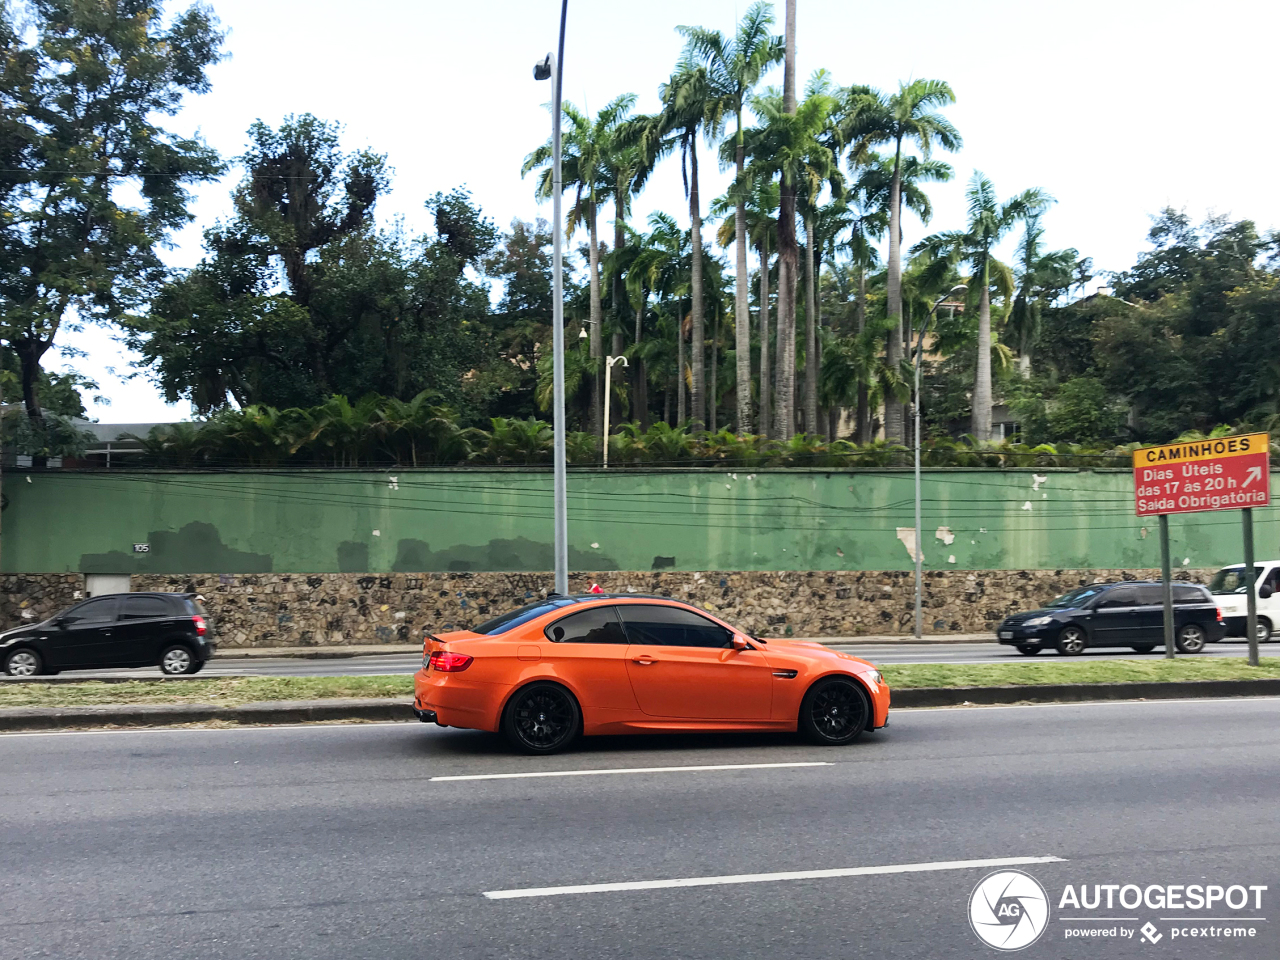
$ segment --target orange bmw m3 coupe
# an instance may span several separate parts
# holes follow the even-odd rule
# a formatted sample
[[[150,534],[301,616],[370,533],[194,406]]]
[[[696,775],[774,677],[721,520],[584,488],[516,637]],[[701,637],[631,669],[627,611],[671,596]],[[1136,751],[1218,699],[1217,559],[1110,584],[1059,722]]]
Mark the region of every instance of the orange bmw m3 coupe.
[[[663,597],[598,595],[550,596],[467,630],[426,637],[422,669],[415,674],[415,713],[424,722],[503,733],[517,750],[544,755],[564,749],[579,735],[708,731],[799,731],[815,744],[840,745],[887,724],[890,691],[872,664],[812,642],[754,638],[691,605]]]

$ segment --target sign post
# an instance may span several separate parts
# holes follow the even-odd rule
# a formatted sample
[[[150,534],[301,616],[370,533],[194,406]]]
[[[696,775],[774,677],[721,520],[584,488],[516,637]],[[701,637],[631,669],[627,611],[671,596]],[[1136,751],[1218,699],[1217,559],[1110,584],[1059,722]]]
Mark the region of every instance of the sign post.
[[[1270,504],[1269,434],[1263,433],[1194,441],[1137,449],[1133,454],[1136,515],[1159,517],[1164,601],[1164,635],[1167,658],[1173,658],[1176,639],[1174,634],[1168,518],[1169,514],[1236,509],[1242,512],[1247,591],[1247,627],[1250,665],[1258,665],[1256,598],[1254,575],[1252,508]]]

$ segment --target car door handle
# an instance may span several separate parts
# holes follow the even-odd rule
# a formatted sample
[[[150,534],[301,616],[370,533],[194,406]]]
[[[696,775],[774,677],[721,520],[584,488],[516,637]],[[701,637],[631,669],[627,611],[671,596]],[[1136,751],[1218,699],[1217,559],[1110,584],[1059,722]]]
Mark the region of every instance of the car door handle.
[[[646,656],[645,657],[633,658],[632,662],[641,665],[651,665],[657,662],[656,659]]]

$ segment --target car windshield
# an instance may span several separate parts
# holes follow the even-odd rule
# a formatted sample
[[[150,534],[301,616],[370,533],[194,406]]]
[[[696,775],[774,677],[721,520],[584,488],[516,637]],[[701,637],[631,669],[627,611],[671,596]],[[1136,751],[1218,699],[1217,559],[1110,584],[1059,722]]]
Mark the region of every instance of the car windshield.
[[[1095,585],[1076,589],[1054,599],[1047,606],[1053,608],[1075,608],[1083,606],[1089,599],[1099,594],[1104,590],[1106,585]]]
[[[471,629],[471,632],[491,636],[502,634],[520,625],[559,608],[573,603],[573,599],[566,597],[560,597],[540,601],[523,606],[481,624]]]
[[[1222,568],[1214,576],[1209,586],[1210,591],[1214,594],[1235,594],[1244,593],[1248,584],[1244,565]],[[1258,565],[1254,565],[1255,578],[1261,575],[1264,568]]]

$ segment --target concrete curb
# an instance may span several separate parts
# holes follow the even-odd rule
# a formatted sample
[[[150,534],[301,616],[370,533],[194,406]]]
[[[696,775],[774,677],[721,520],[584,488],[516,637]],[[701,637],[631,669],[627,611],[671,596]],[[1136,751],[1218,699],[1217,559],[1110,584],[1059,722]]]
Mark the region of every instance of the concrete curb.
[[[1255,680],[1227,680],[1070,684],[939,688],[900,688],[891,690],[892,706],[896,708],[954,706],[968,704],[983,705],[1173,699],[1280,696],[1280,679],[1259,679]]]
[[[231,706],[204,704],[113,705],[74,707],[18,708],[0,709],[0,732],[11,732],[104,727],[152,727],[215,721],[255,725],[345,721],[407,721],[415,719],[408,701],[391,698],[335,699],[263,702]],[[1103,701],[1280,696],[1280,679],[1093,684],[899,689],[892,692],[892,705],[894,709],[998,704],[1098,702]]]
[[[308,701],[277,701],[228,706],[209,704],[137,704],[72,707],[40,707],[0,709],[0,730],[9,732],[120,726],[148,727],[217,721],[245,724],[289,724],[325,721],[404,721],[416,719],[407,700],[391,698],[346,699],[334,698]]]

